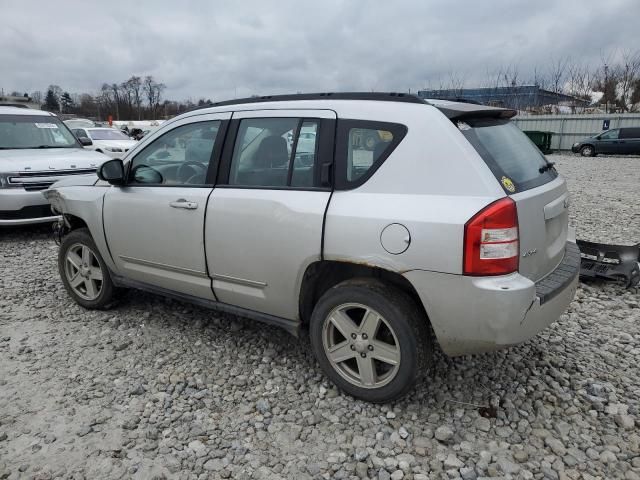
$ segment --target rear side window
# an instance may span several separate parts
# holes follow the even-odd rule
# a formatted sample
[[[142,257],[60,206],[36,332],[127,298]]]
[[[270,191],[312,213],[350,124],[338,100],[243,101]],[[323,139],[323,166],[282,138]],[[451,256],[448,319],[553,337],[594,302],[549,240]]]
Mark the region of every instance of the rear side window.
[[[620,130],[620,138],[629,138],[640,139],[640,128],[624,128]]]
[[[341,189],[354,188],[366,182],[393,151],[408,132],[406,126],[394,123],[353,120],[340,120],[338,124],[337,146],[336,151],[336,188]]]
[[[557,177],[557,172],[553,169],[546,169],[547,162],[544,156],[532,141],[514,124],[508,120],[488,119],[468,120],[455,122],[462,133],[483,159],[508,194],[524,191],[545,184]]]

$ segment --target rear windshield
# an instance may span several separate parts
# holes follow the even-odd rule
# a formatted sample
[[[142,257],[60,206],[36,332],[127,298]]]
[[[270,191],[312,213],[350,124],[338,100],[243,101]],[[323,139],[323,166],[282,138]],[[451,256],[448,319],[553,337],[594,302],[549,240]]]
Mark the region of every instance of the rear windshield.
[[[482,119],[474,120],[470,119],[456,122],[459,129],[483,159],[508,194],[524,191],[545,184],[557,177],[557,172],[553,169],[544,169],[548,164],[544,156],[535,144],[513,123],[508,120],[488,119]]]
[[[130,138],[123,133],[115,129],[88,129],[89,134],[92,140],[130,140]]]

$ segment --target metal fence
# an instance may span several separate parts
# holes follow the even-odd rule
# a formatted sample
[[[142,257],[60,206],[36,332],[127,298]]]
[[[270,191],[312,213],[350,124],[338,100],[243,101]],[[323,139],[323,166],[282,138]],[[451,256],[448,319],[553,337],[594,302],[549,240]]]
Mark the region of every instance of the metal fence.
[[[605,130],[604,125],[608,121],[609,129],[625,127],[640,127],[640,114],[608,114],[566,115],[544,115],[518,116],[513,119],[522,131],[546,131],[554,133],[551,145],[551,150],[570,150],[573,143],[590,136],[598,134]]]

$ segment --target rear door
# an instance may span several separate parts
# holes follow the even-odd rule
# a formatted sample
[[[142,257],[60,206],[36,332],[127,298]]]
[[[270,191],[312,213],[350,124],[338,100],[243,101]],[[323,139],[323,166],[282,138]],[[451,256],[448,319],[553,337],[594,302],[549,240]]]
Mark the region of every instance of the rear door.
[[[520,248],[519,269],[520,273],[534,281],[541,279],[552,271],[562,261],[568,236],[568,211],[569,197],[565,181],[553,168],[549,168],[545,157],[533,143],[510,121],[493,119],[473,119],[457,123],[460,129],[495,175],[505,191],[516,203],[518,215]]]
[[[219,301],[289,319],[298,319],[298,290],[306,266],[321,258],[323,222],[331,192],[327,167],[333,160],[333,143],[336,116],[335,112],[326,110],[266,110],[234,113],[225,144],[219,180],[208,202],[205,231],[207,262],[213,281],[213,289]]]

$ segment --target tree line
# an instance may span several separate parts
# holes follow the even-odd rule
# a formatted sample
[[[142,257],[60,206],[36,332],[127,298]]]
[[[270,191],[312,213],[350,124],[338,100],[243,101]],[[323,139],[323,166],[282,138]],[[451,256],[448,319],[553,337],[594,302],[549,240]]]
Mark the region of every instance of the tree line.
[[[585,102],[576,102],[575,111],[581,113],[597,108],[610,112],[640,112],[640,50],[627,50],[603,55],[596,64],[578,61],[569,57],[551,58],[541,67],[523,69],[517,64],[508,64],[486,71],[483,80],[470,85],[465,75],[452,71],[433,82],[426,82],[425,90],[446,90],[450,92],[460,92],[468,86],[497,89],[529,85],[535,85],[545,90],[572,96]],[[40,91],[32,92],[30,96],[33,102],[42,105],[43,109],[58,113],[72,114],[104,121],[110,116],[115,120],[143,120],[169,118],[198,106],[212,103],[209,99],[175,101],[162,98],[167,86],[148,75],[144,77],[134,75],[119,83],[103,83],[98,93],[71,93],[56,85],[50,85],[44,94]],[[11,93],[20,97],[19,91]]]
[[[56,85],[49,85],[45,93],[38,91],[32,92],[30,96],[33,102],[39,104],[43,110],[65,114],[71,114],[103,121],[111,116],[113,120],[150,120],[171,117],[191,109],[212,102],[203,98],[194,103],[192,100],[176,101],[162,98],[166,88],[165,84],[155,80],[153,76],[148,75],[143,77],[133,75],[126,80],[119,83],[103,83],[97,94],[83,93],[71,93]]]

